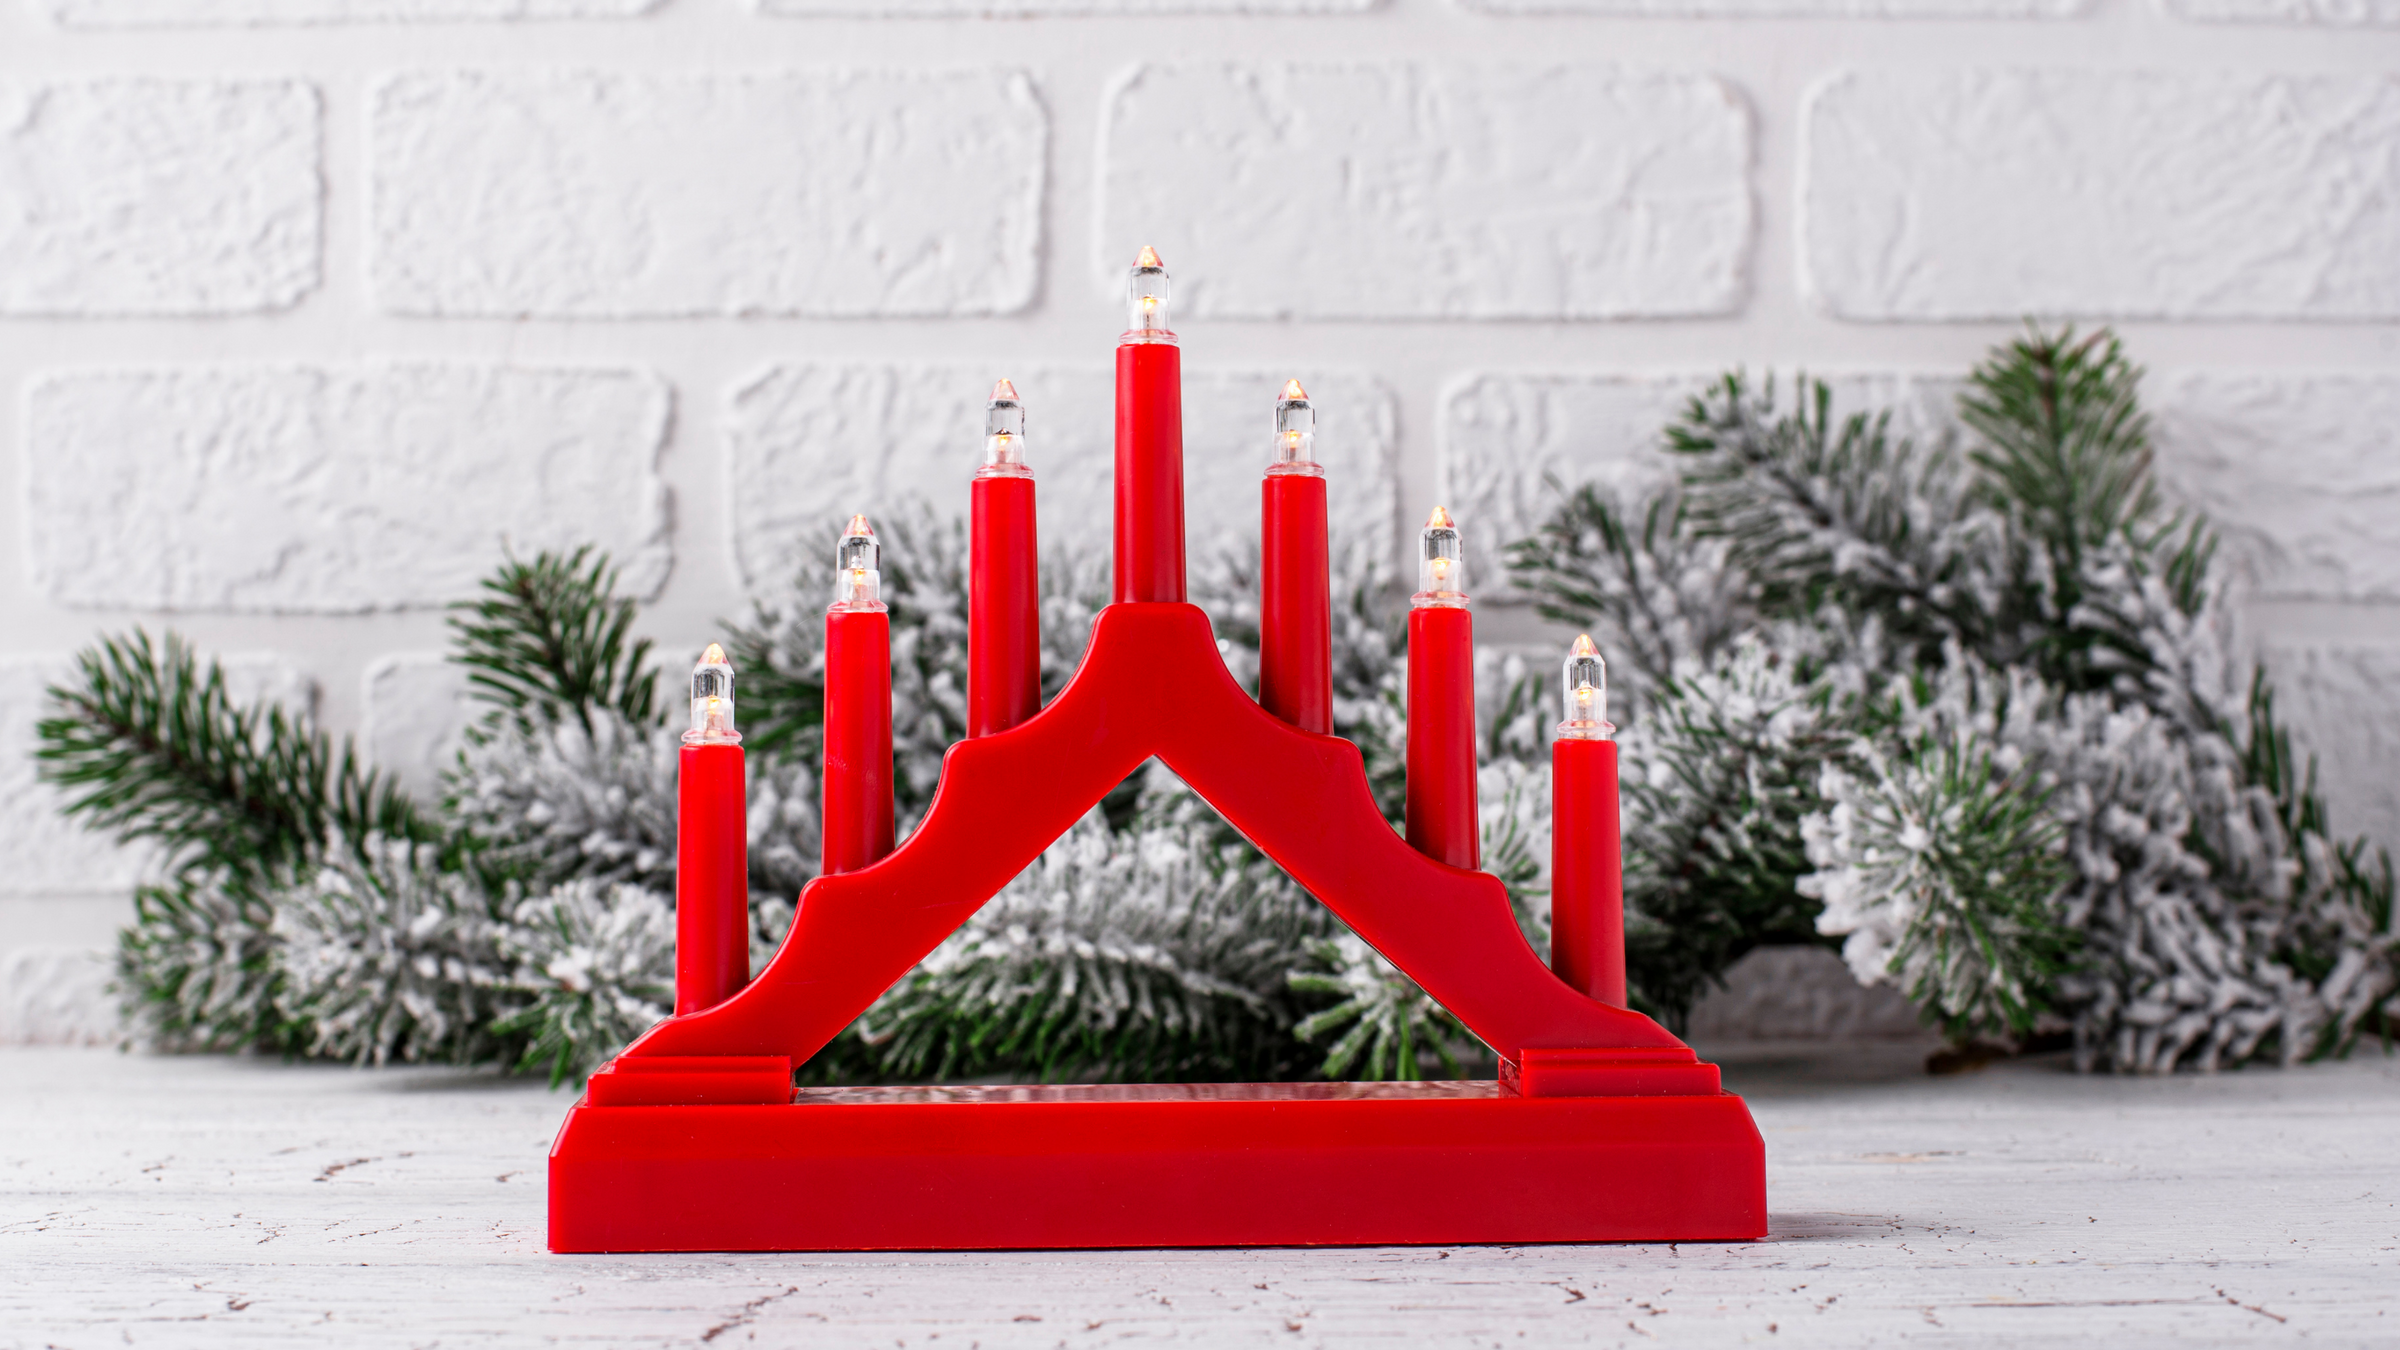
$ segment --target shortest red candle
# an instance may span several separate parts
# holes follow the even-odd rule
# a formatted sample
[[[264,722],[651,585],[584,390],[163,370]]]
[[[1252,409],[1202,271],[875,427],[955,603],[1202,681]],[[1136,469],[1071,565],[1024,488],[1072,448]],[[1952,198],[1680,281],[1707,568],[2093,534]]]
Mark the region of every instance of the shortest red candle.
[[[866,868],[889,854],[894,846],[893,745],[888,607],[880,599],[879,547],[864,515],[853,516],[839,544],[834,601],[827,614],[821,871],[829,875]]]
[[[1613,727],[1606,719],[1605,667],[1588,635],[1579,636],[1564,667],[1565,714],[1553,746],[1552,969],[1563,981],[1594,999],[1617,1006],[1627,1005],[1618,760]]]
[[[1324,468],[1313,459],[1313,408],[1298,380],[1288,381],[1276,406],[1276,450],[1262,485],[1262,541],[1259,698],[1262,708],[1303,730],[1329,735],[1333,731],[1330,642],[1331,628],[1328,528]]]
[[[1420,589],[1412,598],[1408,629],[1405,831],[1408,842],[1426,855],[1455,867],[1474,869],[1480,866],[1472,616],[1463,586],[1464,572],[1459,533],[1445,509],[1436,507],[1421,534]]]
[[[711,643],[700,658],[691,680],[691,722],[680,751],[676,889],[677,934],[675,1011],[681,1016],[714,1007],[750,981],[744,754],[734,719],[733,670],[721,646]]]

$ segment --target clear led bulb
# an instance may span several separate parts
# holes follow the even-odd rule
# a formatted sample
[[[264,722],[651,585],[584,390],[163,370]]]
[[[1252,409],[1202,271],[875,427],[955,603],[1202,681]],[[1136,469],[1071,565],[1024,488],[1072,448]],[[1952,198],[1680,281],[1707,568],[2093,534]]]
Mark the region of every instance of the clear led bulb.
[[[720,644],[710,643],[693,669],[690,691],[690,723],[681,740],[686,744],[740,744],[741,736],[735,725],[734,670]]]
[[[1611,740],[1616,729],[1607,719],[1606,666],[1589,634],[1577,637],[1564,664],[1562,684],[1564,719],[1556,730],[1560,739]]]
[[[838,545],[833,607],[837,610],[880,612],[888,608],[880,599],[879,545],[866,518],[860,513],[851,518]]]
[[[1169,325],[1170,281],[1166,270],[1153,248],[1144,245],[1130,273],[1127,293],[1128,328],[1119,341],[1126,343],[1174,343],[1176,338]]]
[[[1418,592],[1412,596],[1412,607],[1468,607],[1469,599],[1465,592],[1465,572],[1460,533],[1445,508],[1436,506],[1420,533],[1420,584]]]
[[[1023,406],[1011,381],[1002,378],[994,386],[987,404],[986,425],[987,437],[983,465],[976,471],[979,477],[1030,475],[1031,469],[1025,458],[1025,416]]]
[[[1314,409],[1300,383],[1295,379],[1288,381],[1276,404],[1274,457],[1267,471],[1271,475],[1298,475],[1323,477],[1323,467],[1314,460],[1313,448]]]

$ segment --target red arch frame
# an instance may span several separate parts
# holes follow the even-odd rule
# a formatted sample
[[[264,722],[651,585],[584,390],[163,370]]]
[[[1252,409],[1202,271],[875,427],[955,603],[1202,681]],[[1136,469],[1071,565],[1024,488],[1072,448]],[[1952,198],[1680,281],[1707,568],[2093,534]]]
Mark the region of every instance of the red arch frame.
[[[1558,979],[1525,941],[1497,878],[1440,864],[1411,849],[1384,820],[1371,797],[1358,749],[1345,739],[1304,732],[1261,710],[1226,670],[1205,612],[1187,603],[1119,603],[1100,611],[1082,663],[1061,695],[1032,719],[1003,733],[960,741],[947,752],[936,796],[920,827],[893,854],[864,870],[815,879],[802,891],[792,927],[772,960],[746,988],[713,1009],[666,1019],[623,1056],[780,1056],[799,1064],[818,1051],[1145,760],[1157,756],[1253,843],[1514,1066],[1529,1048],[1682,1048],[1682,1043],[1647,1016],[1595,1001]]]

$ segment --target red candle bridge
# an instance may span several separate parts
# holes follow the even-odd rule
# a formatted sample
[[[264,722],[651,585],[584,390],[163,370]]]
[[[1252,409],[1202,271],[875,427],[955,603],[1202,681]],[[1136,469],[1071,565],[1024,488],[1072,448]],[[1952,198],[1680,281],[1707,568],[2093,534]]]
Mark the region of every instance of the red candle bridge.
[[[1208,617],[1185,599],[1180,367],[1166,268],[1145,248],[1128,281],[1129,324],[1117,347],[1115,582],[1076,673],[1047,707],[1040,704],[1035,480],[1022,406],[1005,380],[992,392],[983,462],[970,481],[969,737],[950,747],[932,806],[907,841],[894,847],[889,630],[873,530],[862,516],[843,533],[827,627],[824,856],[779,950],[754,979],[746,969],[741,757],[730,668],[713,645],[695,671],[680,804],[677,1010],[591,1077],[549,1155],[549,1245],[556,1251],[847,1250],[1746,1239],[1765,1233],[1763,1143],[1743,1103],[1677,1038],[1626,1005],[1615,741],[1606,717],[1604,667],[1587,637],[1567,657],[1554,759],[1553,954],[1547,966],[1521,934],[1500,881],[1478,870],[1471,609],[1456,524],[1438,507],[1424,529],[1409,625],[1406,838],[1379,814],[1356,746],[1332,735],[1325,473],[1313,456],[1314,409],[1296,381],[1282,391],[1262,487],[1261,682],[1254,700],[1224,667]],[[1465,1082],[794,1087],[794,1072],[1133,771],[1155,757],[1498,1054],[1497,1079]]]

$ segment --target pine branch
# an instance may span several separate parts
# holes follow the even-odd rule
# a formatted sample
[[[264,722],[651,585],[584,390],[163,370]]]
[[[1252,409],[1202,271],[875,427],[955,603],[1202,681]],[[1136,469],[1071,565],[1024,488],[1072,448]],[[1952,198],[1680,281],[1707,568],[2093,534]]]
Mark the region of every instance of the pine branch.
[[[473,695],[492,706],[492,717],[528,729],[573,716],[587,733],[594,730],[594,712],[606,709],[639,726],[656,723],[655,673],[647,668],[653,644],[631,636],[637,603],[616,594],[617,571],[605,556],[587,544],[566,555],[545,551],[528,563],[511,558],[481,584],[483,597],[454,605],[452,660],[468,668]]]
[[[1817,805],[1818,770],[1847,741],[1849,732],[1827,690],[1797,676],[1789,657],[1756,638],[1745,638],[1714,666],[1664,683],[1649,713],[1621,741],[1636,769],[1624,778],[1628,981],[1638,1002],[1673,1029],[1680,1029],[1697,999],[1740,957],[1759,945],[1816,943],[1817,902],[1795,889],[1808,864],[1800,822]]]
[[[1891,434],[1888,413],[1833,419],[1831,389],[1803,376],[1791,412],[1781,410],[1771,379],[1754,392],[1737,372],[1694,401],[1666,438],[1678,460],[1685,523],[1696,536],[1724,542],[1728,560],[1767,617],[1813,621],[1828,604],[1856,616],[1875,615],[1889,635],[1927,661],[1954,635],[1984,649],[1995,637],[1994,596],[1983,582],[1990,530],[1970,499],[1962,464],[1945,446],[1922,447]]]
[[[2111,538],[2154,534],[2166,513],[2151,472],[2148,419],[2138,404],[2139,369],[2124,358],[2118,339],[2106,328],[2079,340],[2071,326],[2052,335],[2035,328],[1976,366],[1960,402],[1961,417],[1984,441],[1969,457],[1987,476],[1996,500],[2031,528],[2051,551],[2061,577],[2079,577],[2089,551]]]
[[[1619,683],[1646,689],[1671,676],[1680,660],[1713,660],[1748,618],[1739,592],[1742,575],[1727,568],[1721,543],[1698,538],[1685,524],[1681,494],[1667,493],[1628,503],[1591,482],[1571,490],[1552,480],[1564,503],[1531,536],[1507,547],[1508,566],[1521,585],[1534,594],[1536,611],[1555,622],[1599,632],[1611,659],[1611,676],[1632,675]]]
[[[141,886],[134,891],[134,921],[119,932],[116,962],[117,987],[127,1018],[141,1041],[166,1049],[218,1051],[257,1049],[297,1053],[305,1048],[310,1033],[306,1023],[294,1023],[276,1003],[283,981],[277,958],[278,939],[272,935],[273,904],[249,886],[219,874],[188,876],[169,886]]]
[[[139,629],[127,637],[109,637],[77,656],[78,679],[49,688],[50,715],[38,725],[40,774],[68,793],[67,813],[127,843],[156,842],[177,872],[219,871],[257,888],[316,855],[336,836],[358,840],[371,833],[426,840],[436,833],[392,782],[361,767],[346,737],[337,752],[330,738],[272,704],[237,707],[214,660],[203,672],[187,643],[170,633],[159,648]]]

